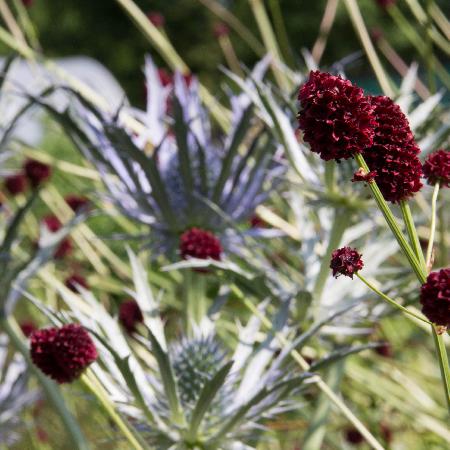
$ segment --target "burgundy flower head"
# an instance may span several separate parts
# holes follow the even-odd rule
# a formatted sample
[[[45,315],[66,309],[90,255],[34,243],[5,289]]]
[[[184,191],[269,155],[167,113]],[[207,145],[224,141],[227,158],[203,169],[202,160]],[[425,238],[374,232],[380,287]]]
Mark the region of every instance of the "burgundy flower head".
[[[69,324],[59,328],[51,328],[34,331],[30,337],[31,343],[30,353],[33,363],[45,374],[59,383],[68,383],[77,379],[88,366],[97,359],[98,355],[95,345],[88,333],[83,327],[77,324]]]
[[[86,280],[83,276],[76,274],[72,274],[72,275],[68,277],[65,281],[65,286],[69,289],[74,292],[79,292],[78,287],[78,285],[81,286],[86,289],[89,289],[89,286]]]
[[[348,428],[345,432],[345,438],[347,442],[351,444],[356,445],[360,444],[364,442],[364,438],[359,431],[355,428]]]
[[[340,77],[318,71],[312,71],[307,82],[300,89],[298,97],[301,109],[298,115],[299,128],[303,131],[304,140],[309,143],[312,151],[319,154],[323,160],[334,160],[347,159],[371,146],[373,141],[375,121],[373,114],[374,108],[368,98],[364,96],[363,90]]]
[[[222,247],[218,238],[211,232],[198,228],[191,228],[183,233],[180,238],[180,254],[183,259],[192,258],[221,260]]]
[[[37,330],[37,327],[35,323],[31,320],[25,320],[19,323],[20,327],[20,328],[25,337],[27,337],[28,338],[33,332]]]
[[[42,221],[48,229],[48,230],[52,232],[56,232],[60,230],[62,226],[61,222],[60,221],[55,215],[51,214],[46,216],[42,219]]]
[[[89,201],[86,197],[74,195],[67,195],[64,200],[67,204],[74,212],[78,212],[79,211],[88,205]]]
[[[143,317],[142,312],[137,302],[133,299],[129,299],[121,303],[119,310],[119,320],[122,325],[130,334],[136,331],[137,324],[143,322]]]
[[[250,220],[250,224],[252,228],[265,228],[267,227],[267,223],[256,213],[255,213],[251,216]]]
[[[230,35],[229,34],[229,28],[225,23],[221,22],[215,24],[213,29],[213,33],[216,38],[219,38]]]
[[[393,355],[393,350],[391,344],[388,342],[382,342],[381,345],[375,348],[375,352],[379,355],[387,358],[391,358]]]
[[[434,324],[446,327],[450,327],[450,268],[446,268],[438,271],[431,272],[428,276],[425,284],[422,285],[420,295],[420,301],[422,305],[422,312]]]
[[[361,256],[356,250],[349,247],[344,247],[333,251],[331,258],[330,268],[332,269],[333,276],[337,278],[340,275],[349,276],[347,277],[353,278],[353,275],[363,268],[364,265]]]
[[[14,196],[24,192],[27,187],[27,178],[22,172],[6,177],[4,182],[5,188],[8,193]]]
[[[375,179],[385,199],[394,203],[410,198],[421,189],[422,166],[418,157],[420,150],[415,141],[407,119],[399,107],[387,96],[371,96],[369,98],[375,108],[374,112],[377,123],[372,146],[364,151],[363,155],[371,171],[376,171]]]
[[[164,27],[165,23],[165,19],[163,15],[159,12],[155,11],[151,11],[147,13],[147,16],[150,21],[155,27],[160,28]]]
[[[440,149],[428,155],[423,166],[423,170],[424,176],[427,180],[429,185],[435,185],[438,181],[441,187],[450,187],[450,151],[442,149]]]
[[[32,187],[36,187],[49,178],[51,174],[51,167],[48,165],[32,159],[28,159],[25,163],[23,167],[25,173]]]

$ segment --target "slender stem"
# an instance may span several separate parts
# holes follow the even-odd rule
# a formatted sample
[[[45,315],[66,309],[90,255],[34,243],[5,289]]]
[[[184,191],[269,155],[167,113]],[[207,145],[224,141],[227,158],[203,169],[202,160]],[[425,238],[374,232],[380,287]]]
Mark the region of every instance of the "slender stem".
[[[327,0],[327,2],[319,29],[319,34],[317,39],[313,46],[311,53],[315,62],[319,67],[322,56],[324,52],[330,31],[335,20],[339,0]]]
[[[392,97],[394,93],[386,73],[384,70],[373,45],[366,27],[357,2],[356,0],[345,0],[345,4],[350,15],[353,24],[358,34],[365,51],[379,83],[385,95]]]
[[[4,317],[0,319],[0,327],[8,336],[12,345],[24,358],[27,363],[30,370],[36,377],[41,385],[48,399],[51,403],[64,425],[66,431],[71,442],[71,448],[82,450],[88,450],[89,446],[82,433],[75,419],[66,406],[63,398],[57,384],[43,374],[32,362],[30,357],[28,348],[20,337],[20,330],[16,322],[12,317],[8,318]]]
[[[108,394],[105,392],[103,387],[95,380],[95,376],[88,369],[87,373],[83,374],[81,378],[82,382],[97,399],[105,411],[120,430],[131,446],[132,449],[139,450],[146,450],[146,444],[142,445],[126,423],[124,421],[120,415],[115,409],[108,397]]]
[[[436,223],[436,212],[437,200],[440,187],[440,183],[437,182],[434,187],[432,198],[431,209],[431,215],[430,232],[427,249],[426,254],[426,265],[428,272],[431,271],[432,265],[432,261],[431,263],[434,241],[435,237]]]
[[[281,2],[278,0],[269,0],[269,7],[274,25],[275,30],[278,41],[280,45],[281,53],[283,54],[285,61],[287,61],[292,68],[295,64],[289,42],[289,40],[284,22],[280,4]]]
[[[420,244],[419,238],[416,229],[409,204],[405,201],[401,201],[400,206],[405,224],[410,242],[414,252],[418,258],[423,270],[426,272],[426,264]]]
[[[444,395],[445,395],[449,412],[450,414],[450,366],[444,341],[443,336],[437,333],[436,329],[432,324],[432,332],[434,340],[440,368],[442,378],[444,386]]]
[[[318,387],[352,424],[360,433],[371,447],[376,450],[384,450],[383,446],[375,438],[366,427],[354,414],[347,406],[344,402],[323,380],[318,374],[310,378]],[[243,303],[261,322],[265,327],[271,331],[275,331],[275,336],[282,346],[288,347],[289,342],[284,335],[274,330],[272,322],[249,300],[237,286],[233,285],[231,289]],[[300,366],[303,371],[308,371],[310,366],[296,349],[290,351],[290,354],[296,363]]]
[[[446,265],[446,260],[448,253],[447,241],[446,236],[447,229],[446,214],[446,209],[442,207],[439,211],[439,226],[440,234],[439,232],[440,237],[439,244],[439,263],[442,267]]]
[[[369,183],[370,188],[379,208],[383,214],[387,223],[414,271],[422,284],[426,281],[426,276],[421,268],[417,258],[400,229],[396,219],[390,209],[375,181]],[[366,172],[370,171],[362,155],[356,153],[355,158],[358,163]]]
[[[431,325],[431,322],[418,315],[404,307],[388,296],[379,290],[371,283],[364,277],[360,273],[356,273],[357,277],[367,286],[374,292],[390,304],[401,311],[413,317],[426,323]]]

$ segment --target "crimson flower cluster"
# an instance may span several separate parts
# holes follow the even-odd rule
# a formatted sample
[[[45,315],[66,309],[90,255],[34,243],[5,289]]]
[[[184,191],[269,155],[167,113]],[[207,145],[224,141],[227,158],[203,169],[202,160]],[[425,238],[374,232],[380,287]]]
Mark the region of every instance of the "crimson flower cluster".
[[[356,249],[353,249],[349,247],[344,247],[333,251],[331,258],[330,267],[332,270],[333,276],[337,278],[340,275],[349,276],[347,277],[353,278],[353,275],[363,268],[364,265],[362,259],[361,260],[362,255],[358,253]]]
[[[69,324],[59,328],[50,328],[34,331],[30,337],[31,344],[30,353],[33,363],[45,374],[59,383],[68,383],[77,379],[88,366],[97,359],[98,355],[95,345],[88,333],[83,327],[77,324]]]
[[[435,185],[438,181],[441,187],[450,187],[450,151],[442,149],[439,149],[428,156],[423,166],[423,170],[424,176],[427,180],[429,185]]]
[[[337,160],[350,158],[355,154],[372,145],[374,134],[374,127],[376,123],[373,114],[374,108],[369,99],[365,97],[362,89],[352,84],[349,80],[345,80],[341,77],[318,71],[312,71],[307,82],[300,89],[298,97],[302,108],[298,115],[299,127],[304,132],[303,139],[309,143],[312,151],[319,154],[323,160]]]
[[[192,258],[207,259],[221,260],[222,246],[218,238],[213,233],[199,228],[194,227],[184,232],[180,237],[179,247],[181,256],[184,259]]]
[[[85,197],[76,195],[69,195],[64,198],[64,199],[68,206],[76,213],[80,211],[85,208],[89,204],[89,200]]]
[[[66,278],[66,279],[64,283],[66,287],[72,291],[73,292],[79,292],[79,286],[89,290],[89,286],[86,280],[83,276],[77,274],[73,274]]]
[[[51,174],[51,167],[38,161],[29,158],[23,165],[20,171],[12,175],[5,178],[4,187],[9,194],[14,196],[22,193],[26,191],[29,185],[35,188],[49,178]]]
[[[136,332],[136,327],[138,324],[143,322],[143,315],[141,310],[137,302],[133,299],[129,299],[121,303],[119,310],[119,321],[129,334]]]
[[[438,325],[446,327],[450,327],[450,268],[446,268],[438,271],[431,272],[428,276],[425,284],[422,285],[420,295],[420,301],[422,305],[422,312],[430,321]]]

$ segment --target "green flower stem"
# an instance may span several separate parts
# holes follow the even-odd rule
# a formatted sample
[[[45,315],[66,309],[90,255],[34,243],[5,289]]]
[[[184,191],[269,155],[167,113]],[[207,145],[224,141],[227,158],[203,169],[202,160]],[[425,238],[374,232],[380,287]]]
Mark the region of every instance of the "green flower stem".
[[[196,325],[198,326],[203,318],[207,313],[208,306],[206,294],[206,282],[207,274],[203,273],[198,273],[191,269],[183,270],[184,281],[183,279],[183,288],[186,328],[190,334],[192,330],[192,325]]]
[[[428,271],[430,271],[432,266],[431,260],[435,236],[436,222],[436,212],[437,200],[440,187],[439,181],[437,182],[434,187],[432,198],[431,209],[431,215],[430,232],[427,249],[426,254],[426,266]]]
[[[415,318],[424,322],[430,325],[433,325],[429,321],[404,307],[388,296],[379,290],[371,283],[364,277],[360,273],[356,273],[357,277],[367,286],[384,300],[396,308],[405,313],[410,315]]]
[[[420,282],[423,283],[426,281],[426,277],[414,252],[410,245],[408,243],[399,226],[395,217],[389,207],[375,181],[371,181],[369,185],[376,202],[391,230],[417,276]],[[362,155],[356,153],[355,158],[357,162],[366,172],[370,171]]]
[[[357,418],[340,397],[328,385],[318,374],[309,379],[316,384],[318,388],[322,391],[335,406],[360,433],[371,447],[375,450],[384,450],[383,446],[375,438],[361,421]],[[237,286],[233,285],[231,288],[233,292],[250,312],[255,315],[268,330],[275,332],[275,336],[282,346],[286,347],[290,345],[289,341],[280,333],[275,330],[272,323],[244,294]],[[294,349],[289,353],[303,371],[308,371],[310,366],[298,351]]]
[[[440,208],[439,215],[439,228],[440,232],[439,249],[439,263],[442,267],[446,265],[446,260],[448,253],[448,249],[446,235],[447,229],[446,214],[445,208]]]
[[[419,239],[412,215],[411,210],[407,201],[401,201],[400,206],[410,242],[414,252],[418,258],[420,264],[422,268],[425,273],[427,272],[427,268],[424,256],[421,248]]]
[[[443,335],[437,333],[436,328],[432,325],[432,332],[436,349],[437,354],[442,378],[444,386],[444,395],[445,395],[449,412],[450,414],[450,366],[443,336]]]
[[[48,400],[52,405],[62,422],[70,440],[70,448],[81,450],[88,450],[89,446],[84,437],[82,432],[73,416],[67,408],[63,397],[57,384],[41,372],[33,363],[30,357],[28,348],[20,336],[20,330],[15,320],[11,317],[2,317],[0,320],[0,329],[4,331],[8,336],[12,345],[24,358],[28,365],[29,369],[38,380],[44,391]]]
[[[82,375],[80,379],[81,381],[95,397],[99,402],[104,410],[120,430],[130,445],[130,449],[139,450],[144,450],[148,449],[147,445],[135,434],[125,422],[119,413],[115,409],[103,387],[97,381],[94,374],[88,369],[86,373]]]

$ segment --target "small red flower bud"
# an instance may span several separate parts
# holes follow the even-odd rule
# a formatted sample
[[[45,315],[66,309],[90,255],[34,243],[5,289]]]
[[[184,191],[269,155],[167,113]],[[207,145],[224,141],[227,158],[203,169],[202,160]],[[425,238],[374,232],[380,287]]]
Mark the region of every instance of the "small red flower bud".
[[[164,27],[165,23],[165,19],[163,15],[159,12],[155,11],[151,11],[147,13],[147,17],[150,21],[155,27],[160,28]]]
[[[372,146],[364,151],[363,155],[370,170],[376,172],[375,179],[385,199],[394,203],[410,198],[421,189],[422,166],[418,157],[420,150],[415,141],[407,119],[399,107],[389,97],[383,96],[369,97],[375,109],[374,113],[377,124]]]
[[[229,28],[225,23],[219,22],[214,25],[213,32],[214,36],[218,39],[222,37],[230,35],[229,34]]]
[[[381,345],[375,348],[375,352],[379,355],[387,358],[391,358],[393,355],[393,350],[391,344],[388,342],[382,342]]]
[[[73,246],[71,240],[68,238],[63,238],[55,251],[54,256],[55,259],[62,259],[70,254],[73,250]],[[41,220],[45,225],[49,231],[53,233],[58,231],[61,229],[62,225],[59,219],[54,215],[48,215]]]
[[[32,187],[36,187],[49,178],[51,174],[51,167],[48,165],[32,159],[28,159],[25,163],[23,167],[25,173]]]
[[[222,247],[219,239],[210,232],[199,228],[191,228],[183,233],[180,238],[180,254],[183,259],[188,259],[189,257],[203,259],[208,259],[221,260]]]
[[[351,181],[354,182],[364,182],[368,183],[373,182],[376,175],[376,171],[365,172],[363,168],[359,168],[354,174],[354,175]]]
[[[319,154],[323,160],[337,160],[351,158],[355,153],[360,153],[366,148],[371,146],[373,141],[375,121],[373,114],[374,108],[368,98],[364,96],[363,90],[340,77],[318,71],[312,71],[307,82],[301,87],[298,97],[301,109],[297,116],[300,128],[304,133],[303,137],[304,141],[308,142],[312,151]]]
[[[51,214],[46,216],[42,219],[42,221],[48,229],[48,230],[52,232],[56,232],[60,230],[62,226],[61,222],[60,221],[55,215]]]
[[[68,277],[65,281],[65,286],[69,289],[74,292],[79,292],[78,285],[86,289],[89,289],[89,286],[86,280],[83,276],[76,274],[72,274],[72,275]]]
[[[31,344],[30,353],[33,363],[45,374],[59,383],[68,383],[77,379],[88,366],[97,359],[98,355],[95,345],[88,333],[83,327],[77,324],[69,324],[59,328],[51,328],[34,331],[30,337]]]
[[[352,249],[349,247],[344,247],[333,251],[331,259],[330,268],[332,269],[333,275],[336,279],[339,275],[349,276],[347,277],[353,278],[353,275],[363,268],[364,264],[361,258],[362,255],[357,252],[356,249]]]
[[[129,299],[121,303],[119,310],[119,320],[122,325],[127,331],[130,334],[135,333],[137,324],[143,322],[143,317],[142,312],[137,302],[133,299]]]
[[[27,180],[26,176],[22,173],[18,173],[7,177],[4,182],[5,188],[9,194],[14,196],[24,192],[27,187]]]
[[[24,335],[24,336],[28,338],[37,328],[36,324],[31,320],[25,320],[21,322],[20,321],[19,327],[20,325],[21,330]]]
[[[442,149],[440,149],[428,155],[423,166],[423,170],[424,176],[427,180],[429,185],[435,185],[438,181],[441,187],[450,187],[450,151]]]
[[[257,214],[255,213],[251,216],[250,220],[250,224],[252,228],[265,228],[267,227],[267,223]]]
[[[88,205],[89,201],[86,197],[74,195],[68,195],[64,199],[67,204],[75,213],[86,207]]]
[[[420,295],[420,301],[422,305],[422,312],[430,321],[437,325],[445,327],[450,327],[450,268],[446,268],[438,271],[431,272],[428,276],[425,284],[422,285]]]
[[[364,442],[364,438],[359,431],[355,428],[348,428],[345,432],[345,438],[347,442],[351,444],[356,445],[360,444]]]

